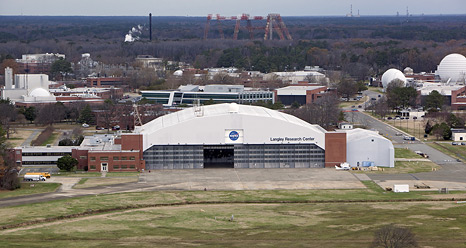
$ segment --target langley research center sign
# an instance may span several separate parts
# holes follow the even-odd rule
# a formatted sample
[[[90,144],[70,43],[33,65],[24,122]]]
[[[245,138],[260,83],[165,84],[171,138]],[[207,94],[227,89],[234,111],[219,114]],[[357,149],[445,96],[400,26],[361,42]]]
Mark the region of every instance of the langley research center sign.
[[[271,142],[283,143],[284,142],[307,142],[314,141],[314,138],[312,137],[271,137],[269,138]]]

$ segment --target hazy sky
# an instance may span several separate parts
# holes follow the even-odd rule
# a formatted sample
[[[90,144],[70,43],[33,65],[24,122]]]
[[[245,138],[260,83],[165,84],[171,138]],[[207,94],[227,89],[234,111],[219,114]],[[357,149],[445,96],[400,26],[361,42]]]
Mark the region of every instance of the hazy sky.
[[[358,8],[361,15],[394,15],[399,11],[401,15],[406,15],[406,7],[409,7],[409,13],[414,15],[427,14],[466,14],[466,0],[337,0],[231,0],[227,1],[219,0],[0,0],[0,15],[75,15],[98,16],[142,16],[152,12],[153,16],[205,16],[210,13],[228,16],[235,16],[242,13],[248,13],[252,15],[265,15],[269,13],[278,13],[284,16],[320,16],[335,15],[342,16],[349,13],[351,3],[353,7],[353,14],[357,14]]]

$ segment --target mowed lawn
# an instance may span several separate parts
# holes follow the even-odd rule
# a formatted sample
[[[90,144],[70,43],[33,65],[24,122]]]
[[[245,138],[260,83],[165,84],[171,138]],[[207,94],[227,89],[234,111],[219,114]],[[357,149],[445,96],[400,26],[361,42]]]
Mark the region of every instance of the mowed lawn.
[[[0,231],[1,240],[0,247],[26,246],[31,247],[111,247],[117,246],[130,247],[189,247],[193,246],[210,247],[368,247],[372,240],[374,231],[381,226],[392,223],[411,229],[421,246],[436,247],[464,247],[466,240],[466,204],[458,204],[454,202],[405,202],[395,203],[386,202],[382,203],[322,203],[310,204],[306,203],[234,204],[200,204],[173,206],[152,207],[113,212],[64,220],[59,220],[49,223]]]
[[[459,204],[454,201],[430,201],[440,197],[462,199],[466,198],[466,192],[453,192],[447,195],[443,195],[436,192],[419,192],[401,193],[386,192],[373,182],[364,182],[366,189],[343,190],[280,190],[258,191],[166,191],[142,192],[87,196],[12,207],[0,208],[0,247],[66,247],[112,247],[116,246],[133,247],[187,247],[191,246],[212,247],[305,247],[313,246],[326,247],[368,247],[372,240],[374,231],[381,226],[391,223],[410,228],[416,235],[421,245],[433,247],[464,247],[466,240],[466,204]],[[407,200],[402,202],[386,202],[392,200]],[[387,201],[385,202],[364,202],[366,201]]]

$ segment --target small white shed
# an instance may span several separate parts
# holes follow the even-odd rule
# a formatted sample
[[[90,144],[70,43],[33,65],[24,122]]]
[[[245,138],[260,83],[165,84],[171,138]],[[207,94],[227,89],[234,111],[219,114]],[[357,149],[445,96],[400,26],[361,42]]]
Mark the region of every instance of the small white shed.
[[[409,185],[407,184],[395,184],[393,190],[396,193],[409,192]]]

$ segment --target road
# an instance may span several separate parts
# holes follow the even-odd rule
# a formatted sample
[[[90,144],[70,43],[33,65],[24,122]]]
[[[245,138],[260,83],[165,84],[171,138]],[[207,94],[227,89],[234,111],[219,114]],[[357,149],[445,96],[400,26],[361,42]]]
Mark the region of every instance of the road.
[[[365,110],[361,109],[361,111],[346,112],[346,119],[356,124],[360,124],[367,127],[369,129],[377,131],[382,135],[390,139],[396,148],[407,148],[413,151],[420,151],[429,155],[429,160],[441,166],[443,168],[438,171],[425,173],[405,174],[369,174],[368,176],[373,180],[377,180],[381,181],[388,180],[422,180],[439,181],[462,182],[466,182],[466,165],[461,162],[457,162],[456,159],[433,148],[423,142],[418,140],[414,141],[405,141],[403,137],[409,135],[363,112]],[[374,92],[368,93],[367,90],[364,94],[373,96],[378,94]]]

